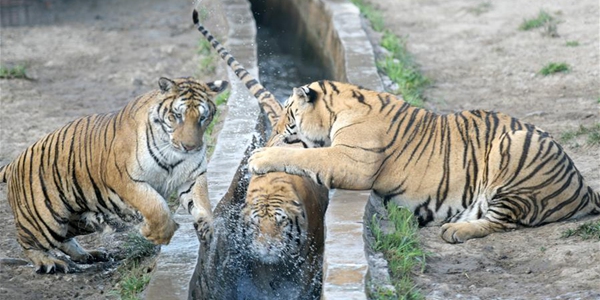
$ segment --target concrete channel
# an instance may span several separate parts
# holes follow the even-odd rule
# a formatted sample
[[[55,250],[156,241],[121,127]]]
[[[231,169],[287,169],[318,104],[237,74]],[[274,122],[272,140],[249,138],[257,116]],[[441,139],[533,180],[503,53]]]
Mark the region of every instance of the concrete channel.
[[[364,243],[370,237],[362,235],[365,231],[364,220],[369,220],[372,213],[381,210],[378,199],[366,192],[355,192],[337,190],[330,192],[330,202],[326,215],[326,234],[324,262],[322,299],[368,299],[366,290],[373,280],[378,281],[377,285],[389,286],[385,262]],[[372,47],[363,29],[358,9],[347,0],[286,0],[288,8],[299,12],[299,21],[310,25],[300,32],[306,39],[318,47],[318,54],[330,70],[333,79],[357,84],[381,92],[383,88],[375,67]],[[259,114],[257,102],[229,69],[228,76],[232,84],[228,107],[229,111],[208,168],[209,188],[213,209],[228,191],[233,180],[238,180],[236,173],[241,162],[254,141],[260,138],[256,131],[256,124]],[[145,299],[188,299],[193,293],[190,289],[198,259],[198,242],[190,216],[180,209],[175,213],[175,218],[181,225],[170,244],[162,247],[153,277],[145,292]],[[222,3],[229,27],[226,47],[254,76],[258,77],[256,38],[256,25],[249,2],[245,0],[224,0]],[[290,83],[290,88],[304,83]]]

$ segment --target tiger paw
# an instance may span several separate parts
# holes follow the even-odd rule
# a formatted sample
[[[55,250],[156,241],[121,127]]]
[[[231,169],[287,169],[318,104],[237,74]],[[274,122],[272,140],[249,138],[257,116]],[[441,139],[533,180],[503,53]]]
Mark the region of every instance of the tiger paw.
[[[248,166],[250,171],[255,174],[264,174],[270,172],[283,171],[283,165],[279,168],[276,161],[277,159],[282,158],[282,153],[280,153],[279,149],[275,147],[270,147],[266,148],[262,148],[254,150],[251,156],[248,161]]]
[[[213,227],[211,223],[207,222],[199,221],[201,222],[194,222],[194,227],[197,233],[198,238],[200,242],[205,243],[209,242],[212,238],[213,234]]]
[[[143,236],[150,241],[157,245],[167,245],[170,241],[175,232],[179,228],[179,224],[175,222],[172,218],[169,218],[167,222],[163,224],[151,224],[147,222],[141,227],[140,231]]]
[[[58,272],[61,273],[68,273],[70,270],[68,262],[59,259],[48,253],[44,251],[38,250],[25,250],[24,252],[27,257],[31,260],[34,265],[36,273],[41,274],[53,274]]]
[[[105,251],[97,250],[91,250],[86,253],[86,254],[79,257],[70,256],[72,260],[78,263],[85,264],[91,264],[97,262],[104,262],[109,260],[109,255]]]
[[[482,237],[487,236],[490,232],[483,227],[478,221],[467,222],[447,223],[441,226],[441,236],[443,240],[449,243],[462,243],[470,239]]]

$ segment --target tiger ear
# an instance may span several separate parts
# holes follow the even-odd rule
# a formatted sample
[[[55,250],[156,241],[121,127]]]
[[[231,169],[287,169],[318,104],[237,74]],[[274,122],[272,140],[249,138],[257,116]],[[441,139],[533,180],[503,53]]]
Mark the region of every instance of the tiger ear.
[[[317,92],[311,89],[307,86],[303,86],[299,88],[293,88],[293,94],[302,99],[306,102],[311,103],[315,102],[317,98]]]
[[[175,82],[165,77],[161,77],[158,82],[159,87],[162,93],[166,93],[170,91],[175,84]]]
[[[225,90],[229,85],[228,81],[218,80],[216,81],[206,83],[210,90],[218,94]]]

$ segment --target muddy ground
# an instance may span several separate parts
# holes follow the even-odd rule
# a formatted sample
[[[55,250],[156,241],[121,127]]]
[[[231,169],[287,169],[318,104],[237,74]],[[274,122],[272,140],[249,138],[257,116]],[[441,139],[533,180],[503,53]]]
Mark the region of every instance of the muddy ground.
[[[157,88],[158,77],[172,77],[193,76],[207,80],[224,79],[222,69],[219,75],[200,69],[199,62],[202,57],[196,52],[201,35],[193,27],[191,16],[194,1],[127,0],[66,0],[62,1],[49,1],[53,6],[43,14],[44,18],[30,20],[33,26],[1,27],[1,66],[25,65],[28,79],[0,79],[0,165],[7,164],[27,147],[47,133],[80,116],[117,110],[141,94]],[[16,265],[0,263],[0,299],[94,299],[117,298],[112,291],[120,276],[117,268],[127,251],[125,245],[128,233],[138,232],[136,227],[119,233],[94,234],[78,239],[83,246],[89,248],[102,247],[114,257],[115,261],[87,268],[82,265],[83,272],[74,274],[37,275],[31,265]],[[0,184],[0,258],[25,259],[16,239],[12,211],[6,199],[6,184]],[[210,9],[211,0],[202,3]],[[217,35],[225,29],[214,28]],[[212,22],[212,15],[205,22]]]
[[[386,26],[407,39],[408,48],[433,84],[425,92],[428,107],[440,113],[476,108],[503,111],[537,125],[558,137],[581,126],[590,127],[600,122],[599,102],[599,6],[596,0],[572,1],[529,1],[511,0],[490,2],[459,0],[368,0],[384,10]],[[5,164],[46,133],[81,115],[116,110],[138,95],[155,88],[158,77],[198,75],[197,34],[190,24],[191,1],[117,1],[71,1],[56,11],[54,24],[2,28],[0,44],[2,65],[26,64],[29,79],[0,80],[0,164]],[[424,246],[432,253],[425,272],[417,275],[417,284],[430,299],[600,299],[600,241],[576,238],[560,239],[562,231],[576,227],[584,221],[574,221],[494,235],[459,245],[447,245],[438,238],[439,228],[425,228],[421,230]],[[108,264],[76,274],[37,276],[30,265],[18,266],[0,264],[0,299],[54,299],[75,298],[94,299],[115,298],[109,295],[118,277],[115,264]],[[593,187],[600,190],[600,145],[589,145],[581,138],[564,143],[566,150]],[[0,258],[24,258],[16,241],[12,214],[7,202],[5,185],[0,185]],[[518,27],[524,19],[534,17],[544,8],[559,20],[556,37],[544,36],[543,30],[519,31]],[[115,255],[121,251],[126,233],[94,234],[81,240],[88,247],[102,246]],[[544,77],[536,73],[550,61],[569,63],[571,72]],[[566,41],[578,41],[577,47],[566,47]]]
[[[526,1],[516,0],[494,1],[444,0],[366,0],[383,11],[384,25],[398,35],[406,37],[407,46],[424,73],[433,83],[425,92],[428,107],[440,113],[479,108],[504,112],[534,124],[560,138],[564,133],[576,130],[581,126],[589,128],[600,123],[600,95],[599,4],[597,0],[574,1]],[[421,229],[422,240],[427,251],[432,253],[425,272],[417,275],[417,283],[428,298],[437,299],[600,299],[600,243],[599,239],[583,241],[579,238],[561,239],[562,231],[575,228],[585,221],[574,221],[492,235],[459,245],[448,245],[439,238],[439,227]],[[585,178],[596,190],[600,190],[600,144],[588,145],[585,137],[563,142],[565,148]],[[518,30],[523,20],[537,17],[540,10],[545,10],[557,20],[556,37],[546,34],[545,28],[528,31]],[[570,72],[544,76],[537,73],[549,62],[566,62],[571,68]],[[577,41],[578,46],[567,46],[567,42]],[[598,220],[597,216],[586,220]]]

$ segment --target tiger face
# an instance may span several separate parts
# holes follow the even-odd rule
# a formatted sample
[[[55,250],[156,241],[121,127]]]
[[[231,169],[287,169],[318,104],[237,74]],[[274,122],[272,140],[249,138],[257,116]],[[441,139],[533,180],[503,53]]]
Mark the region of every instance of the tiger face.
[[[302,203],[290,184],[283,181],[275,174],[268,174],[263,176],[254,176],[248,188],[248,194],[242,212],[242,216],[244,223],[243,231],[245,240],[249,242],[249,248],[251,255],[265,263],[273,264],[279,261],[298,257],[306,243],[308,227],[307,217]]]
[[[285,115],[280,118],[274,129],[275,134],[279,135],[284,142],[289,144],[298,142],[302,142],[305,148],[326,147],[331,145],[331,140],[329,135],[333,123],[332,116],[326,102],[323,98],[323,95],[316,90],[310,88],[310,84],[297,88],[293,88],[292,94],[285,103]]]
[[[171,148],[180,153],[195,153],[204,148],[203,135],[214,116],[216,111],[216,106],[212,100],[218,94],[227,88],[229,82],[223,81],[216,81],[207,83],[199,82],[192,78],[182,78],[173,80],[163,77],[158,81],[162,98],[151,117],[155,123],[160,125],[161,130],[165,133],[164,138]]]

